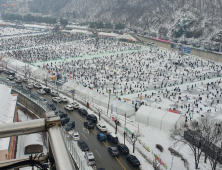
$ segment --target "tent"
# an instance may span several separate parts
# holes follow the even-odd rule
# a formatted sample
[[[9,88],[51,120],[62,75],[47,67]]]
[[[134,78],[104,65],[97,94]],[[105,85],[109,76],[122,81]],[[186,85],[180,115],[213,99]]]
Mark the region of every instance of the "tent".
[[[93,102],[93,98],[99,95],[99,93],[95,90],[91,90],[88,95],[88,101]]]
[[[117,112],[117,107],[118,107],[124,104],[124,102],[122,102],[119,100],[114,100],[112,104],[113,104],[113,111],[116,112]]]
[[[68,82],[64,84],[66,85],[70,88],[74,89],[79,86],[76,82],[68,79]]]
[[[101,102],[101,101],[105,99],[105,96],[103,94],[99,94],[99,95],[93,98],[93,103],[94,103],[100,106]]]
[[[136,114],[136,122],[142,123],[149,126],[162,130],[166,132],[169,132],[171,128],[175,125],[179,125],[178,126],[184,123],[185,123],[185,117],[184,117],[181,115],[163,110],[154,108],[152,107],[142,105],[139,109]]]
[[[154,109],[155,108],[144,106],[146,105],[142,105],[138,110],[136,114],[136,116],[135,121],[138,122],[142,123],[147,125],[148,123],[149,116]]]
[[[108,104],[109,104],[109,108],[112,108],[110,107],[112,102],[113,102],[113,100],[111,97],[109,102],[109,97],[106,97],[103,101],[102,99],[100,106],[106,108],[108,108]]]
[[[148,125],[154,127],[158,129],[161,129],[162,118],[164,117],[167,112],[167,111],[159,109],[154,108],[150,114],[149,113]]]
[[[118,107],[117,108],[116,110],[118,111],[116,113],[120,115],[125,115],[126,113],[126,116],[130,116],[134,114],[134,108],[129,105],[130,104],[125,103],[124,104]]]
[[[91,90],[87,87],[85,88],[84,89],[80,91],[80,95],[84,98],[86,98],[87,101],[88,99],[88,95]]]
[[[84,86],[80,84],[81,85],[78,85],[75,89],[75,94],[81,95],[81,92],[80,94],[81,90],[83,90],[85,87]]]
[[[165,116],[163,117],[162,122],[161,130],[168,132],[169,132],[176,123],[177,126],[181,126],[180,125],[185,123],[185,117],[181,115],[170,112],[167,112]]]

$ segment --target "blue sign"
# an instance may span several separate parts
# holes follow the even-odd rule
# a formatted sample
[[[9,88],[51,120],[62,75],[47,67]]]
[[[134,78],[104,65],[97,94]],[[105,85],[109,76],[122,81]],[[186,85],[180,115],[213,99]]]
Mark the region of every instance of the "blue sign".
[[[191,53],[191,48],[186,46],[183,46],[182,51],[184,53]]]

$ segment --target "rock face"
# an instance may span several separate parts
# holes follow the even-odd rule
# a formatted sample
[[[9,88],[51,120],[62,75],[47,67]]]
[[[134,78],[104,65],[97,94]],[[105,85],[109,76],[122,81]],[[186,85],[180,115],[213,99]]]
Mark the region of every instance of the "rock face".
[[[31,11],[36,12],[42,12],[46,14],[61,16],[71,19],[75,19],[78,21],[94,21],[113,22],[117,23],[119,22],[124,23],[130,27],[140,27],[148,32],[156,33],[159,36],[177,38],[183,37],[188,38],[204,38],[207,40],[213,40],[212,37],[219,33],[222,27],[222,0],[197,0],[199,1],[191,0],[33,0],[30,4]]]

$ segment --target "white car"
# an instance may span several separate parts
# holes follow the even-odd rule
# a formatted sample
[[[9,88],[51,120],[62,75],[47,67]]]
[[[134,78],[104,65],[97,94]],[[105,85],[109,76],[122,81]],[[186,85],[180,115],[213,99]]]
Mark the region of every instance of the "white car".
[[[54,91],[51,91],[51,96],[58,96],[58,93]]]
[[[69,104],[67,105],[65,105],[64,108],[70,111],[73,110],[73,106]]]
[[[78,132],[74,132],[73,135],[73,140],[76,140],[74,141],[79,140],[80,140],[80,136]]]
[[[36,84],[33,85],[34,87],[39,89],[42,88],[41,84],[36,83]]]
[[[65,97],[61,97],[62,102],[68,102],[68,99]]]
[[[33,88],[33,84],[31,83],[30,82],[27,86],[27,88],[32,89]]]
[[[10,75],[7,77],[9,80],[13,80],[14,78],[14,76]]]
[[[104,132],[108,130],[107,129],[106,126],[104,122],[98,122],[100,123],[96,123],[98,124],[96,125],[99,130]]]
[[[71,105],[76,109],[80,108],[79,104],[75,102],[71,103]]]
[[[41,94],[45,94],[46,93],[43,89],[40,89],[36,91]]]
[[[62,101],[60,97],[52,97],[52,99],[53,101],[58,103]]]

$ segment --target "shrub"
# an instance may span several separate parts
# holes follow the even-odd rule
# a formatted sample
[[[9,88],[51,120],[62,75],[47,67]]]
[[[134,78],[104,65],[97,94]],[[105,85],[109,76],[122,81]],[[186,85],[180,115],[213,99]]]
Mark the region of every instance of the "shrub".
[[[156,148],[161,152],[163,152],[163,148],[160,144],[156,144]]]

